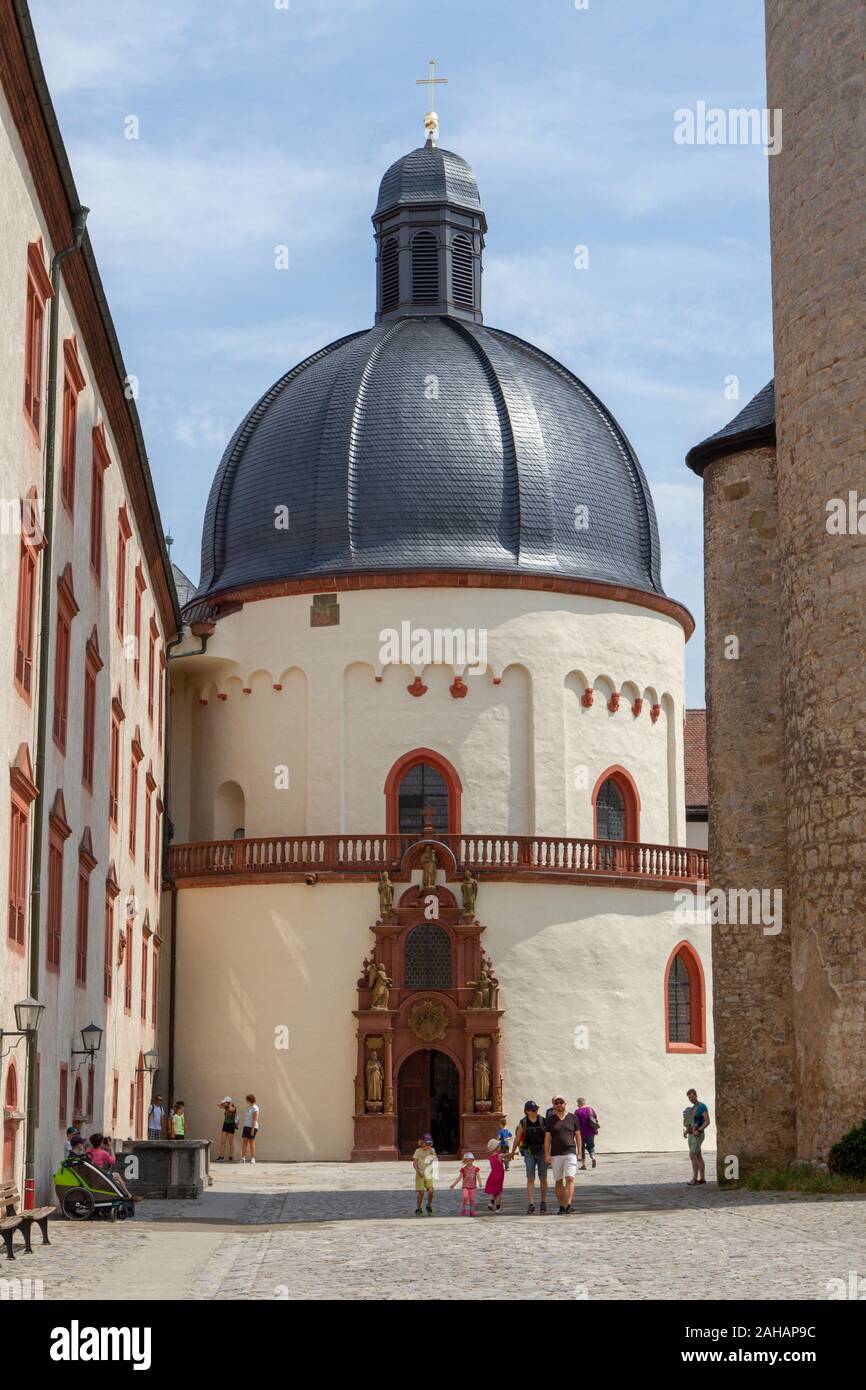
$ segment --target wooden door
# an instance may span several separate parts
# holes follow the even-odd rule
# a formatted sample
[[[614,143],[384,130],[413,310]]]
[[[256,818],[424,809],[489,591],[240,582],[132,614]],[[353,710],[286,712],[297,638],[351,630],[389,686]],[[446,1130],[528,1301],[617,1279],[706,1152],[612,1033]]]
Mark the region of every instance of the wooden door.
[[[397,1091],[398,1143],[401,1154],[411,1154],[415,1149],[421,1135],[430,1130],[430,1052],[422,1049],[412,1054],[404,1061],[399,1070]]]

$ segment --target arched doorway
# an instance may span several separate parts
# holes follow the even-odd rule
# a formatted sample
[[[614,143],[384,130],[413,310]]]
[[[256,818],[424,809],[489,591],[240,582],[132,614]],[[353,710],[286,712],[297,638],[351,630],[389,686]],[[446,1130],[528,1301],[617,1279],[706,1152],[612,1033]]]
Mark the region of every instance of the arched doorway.
[[[413,1152],[421,1135],[426,1132],[432,1133],[435,1150],[439,1156],[458,1153],[460,1138],[460,1077],[455,1063],[447,1053],[433,1048],[417,1050],[406,1057],[400,1068],[397,1079],[398,1144],[401,1154],[405,1155]]]

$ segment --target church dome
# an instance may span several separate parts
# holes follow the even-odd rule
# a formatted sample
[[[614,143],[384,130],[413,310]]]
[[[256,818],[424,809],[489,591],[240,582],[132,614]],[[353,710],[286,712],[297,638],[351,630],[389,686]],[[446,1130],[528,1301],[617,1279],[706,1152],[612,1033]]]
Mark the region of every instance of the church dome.
[[[413,150],[390,166],[381,180],[375,217],[398,207],[411,204],[448,202],[455,206],[477,210],[481,208],[480,196],[474,173],[466,161],[455,153],[430,145]]]
[[[375,573],[458,571],[600,582],[661,595],[659,541],[653,504],[641,466],[612,414],[578,378],[539,348],[481,322],[481,256],[486,225],[474,176],[465,160],[429,144],[398,161],[384,174],[373,219],[377,244],[377,320],[374,326],[324,347],[281,377],[248,413],[226,448],[211,490],[204,523],[198,600],[251,587]]]

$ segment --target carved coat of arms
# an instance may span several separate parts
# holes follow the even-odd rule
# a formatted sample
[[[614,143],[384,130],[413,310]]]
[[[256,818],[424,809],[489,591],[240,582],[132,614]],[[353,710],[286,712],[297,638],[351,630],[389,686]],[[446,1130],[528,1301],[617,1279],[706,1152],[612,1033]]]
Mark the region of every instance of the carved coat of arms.
[[[430,999],[417,1002],[412,1008],[409,1017],[409,1027],[414,1037],[420,1041],[429,1042],[443,1038],[448,1028],[448,1013],[443,1003]]]

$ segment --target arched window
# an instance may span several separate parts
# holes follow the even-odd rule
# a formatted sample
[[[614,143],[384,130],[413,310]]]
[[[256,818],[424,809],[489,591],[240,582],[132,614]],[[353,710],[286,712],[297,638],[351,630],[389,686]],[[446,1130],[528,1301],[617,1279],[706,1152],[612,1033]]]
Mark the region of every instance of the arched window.
[[[4,1107],[7,1112],[16,1112],[18,1107],[17,1073],[14,1061],[12,1061],[7,1072]]]
[[[425,823],[431,823],[436,834],[460,833],[460,803],[462,788],[455,769],[447,760],[431,750],[421,748],[405,755],[394,764],[386,780],[386,829],[389,834],[409,834],[421,837]]]
[[[461,234],[454,237],[451,246],[452,294],[454,303],[461,307],[470,309],[474,307],[474,291],[473,258],[471,240],[466,236]]]
[[[439,297],[438,247],[436,237],[431,231],[421,231],[412,240],[412,297],[415,302],[436,302]]]
[[[243,791],[239,784],[233,781],[228,781],[221,784],[217,790],[214,803],[214,838],[220,840],[243,838],[245,821],[245,799]],[[240,829],[241,835],[237,834]]]
[[[666,1049],[670,1052],[706,1052],[705,1006],[705,991],[703,970],[698,956],[689,943],[683,941],[674,950],[668,960],[665,972]]]
[[[603,840],[636,842],[639,838],[639,823],[640,801],[635,783],[628,772],[623,768],[616,766],[608,769],[600,776],[593,791],[594,837]]]
[[[76,1076],[73,1093],[73,1122],[80,1120],[85,1118],[83,1103],[83,1090],[82,1081],[80,1076]]]
[[[451,941],[447,932],[441,927],[431,923],[420,923],[409,932],[405,944],[405,989],[449,989],[452,985]]]
[[[396,308],[399,302],[399,244],[397,239],[392,237],[386,241],[382,250],[381,261],[381,311],[386,313]]]

